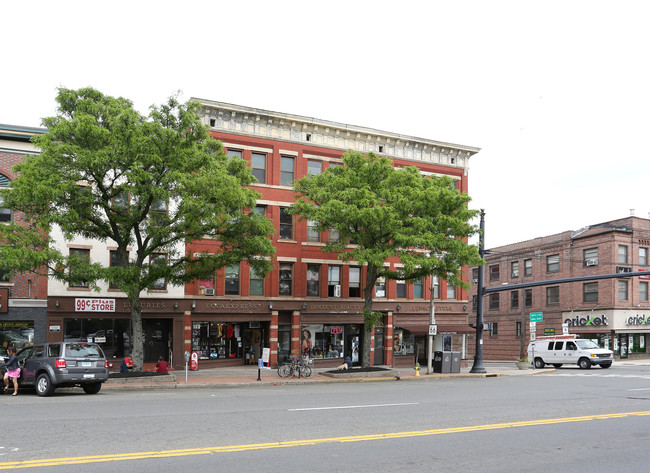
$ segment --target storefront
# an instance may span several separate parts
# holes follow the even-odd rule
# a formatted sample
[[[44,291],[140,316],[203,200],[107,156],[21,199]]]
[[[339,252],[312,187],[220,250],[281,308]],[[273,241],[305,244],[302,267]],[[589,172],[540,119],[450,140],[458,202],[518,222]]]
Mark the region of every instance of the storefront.
[[[600,311],[587,311],[564,313],[564,322],[568,327],[570,333],[576,333],[582,338],[591,339],[600,346],[612,350],[614,354],[624,359],[630,357],[648,357],[649,353],[646,346],[646,341],[650,333],[650,310],[628,309],[612,309]]]

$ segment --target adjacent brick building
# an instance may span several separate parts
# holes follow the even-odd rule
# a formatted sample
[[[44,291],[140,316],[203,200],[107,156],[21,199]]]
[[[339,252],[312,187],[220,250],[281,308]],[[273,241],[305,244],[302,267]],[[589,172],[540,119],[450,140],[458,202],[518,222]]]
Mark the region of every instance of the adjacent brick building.
[[[595,341],[603,347],[613,349],[616,355],[622,358],[647,356],[646,342],[650,328],[649,277],[641,276],[555,284],[486,294],[484,301],[484,321],[494,323],[494,329],[484,332],[484,358],[493,360],[516,359],[520,357],[520,347],[528,345],[530,312],[543,312],[543,321],[537,323],[536,335],[562,334],[563,324],[567,324],[570,332]],[[650,270],[648,255],[650,244],[650,220],[633,216],[589,226],[576,231],[569,231],[487,250],[484,278],[486,288],[518,283]],[[473,315],[476,310],[476,287],[470,293],[474,302]],[[472,273],[476,280],[478,268],[473,268]]]

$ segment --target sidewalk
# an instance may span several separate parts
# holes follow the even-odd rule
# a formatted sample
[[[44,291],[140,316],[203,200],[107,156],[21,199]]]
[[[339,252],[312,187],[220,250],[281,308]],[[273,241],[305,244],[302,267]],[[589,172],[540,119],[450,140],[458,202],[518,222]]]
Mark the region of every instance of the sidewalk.
[[[331,371],[332,367],[316,369],[314,375],[310,378],[301,378],[283,379],[278,376],[276,369],[259,369],[255,366],[242,366],[230,368],[217,368],[192,371],[172,371],[169,375],[134,378],[111,378],[103,385],[102,389],[117,390],[133,390],[206,388],[272,385],[307,384],[320,383],[379,382],[396,382],[396,377],[382,378],[355,377],[351,378],[333,378],[320,374],[326,371]],[[470,368],[461,369],[461,373],[445,374],[435,373],[430,375],[426,375],[426,367],[420,371],[420,375],[416,376],[414,369],[396,369],[399,374],[400,381],[429,381],[442,380],[450,378],[485,377],[537,375],[556,371],[552,368],[547,368],[540,370],[519,370],[513,362],[488,363],[484,363],[487,373],[470,373]]]

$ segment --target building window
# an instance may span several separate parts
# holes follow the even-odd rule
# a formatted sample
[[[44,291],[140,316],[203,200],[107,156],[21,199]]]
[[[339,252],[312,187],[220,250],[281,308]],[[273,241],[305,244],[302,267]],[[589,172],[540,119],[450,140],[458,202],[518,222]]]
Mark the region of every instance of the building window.
[[[315,160],[308,160],[308,174],[313,175],[317,175],[321,173],[322,169],[322,165],[321,161]]]
[[[514,261],[512,262],[511,263],[511,278],[518,278],[519,276],[519,263],[518,261]]]
[[[473,311],[477,311],[478,307],[478,297],[477,295],[473,295],[472,302],[472,307]]]
[[[558,272],[560,269],[560,260],[559,255],[550,255],[546,257],[547,265],[547,272]]]
[[[524,291],[524,295],[525,301],[524,300],[525,307],[532,307],[533,302],[532,299],[532,289],[527,289]]]
[[[11,209],[7,208],[4,207],[4,198],[0,193],[0,222],[7,222],[11,221],[12,217],[12,214]]]
[[[628,247],[625,245],[619,245],[618,248],[618,257],[617,262],[621,264],[627,264],[628,260]]]
[[[312,296],[319,297],[319,281],[320,265],[314,264],[307,264],[307,296]]]
[[[546,304],[549,305],[555,305],[559,304],[559,286],[554,286],[550,287],[546,287]]]
[[[396,280],[396,298],[406,298],[406,285],[405,281],[401,280]]]
[[[489,309],[492,310],[498,310],[499,308],[499,293],[492,293],[490,294],[489,295]]]
[[[250,285],[249,291],[250,295],[264,295],[264,273],[260,271],[256,271],[254,267],[250,267],[250,282],[249,287]]]
[[[69,253],[72,260],[76,260],[77,264],[90,264],[90,249],[83,249],[71,248]],[[76,288],[88,288],[88,281],[76,281],[70,283],[69,287]]]
[[[126,257],[127,261],[119,261],[119,254],[117,250],[110,250],[110,267],[126,267],[128,263],[128,251]],[[111,281],[109,283],[109,289],[119,289],[118,285],[115,282]]]
[[[279,295],[284,295],[288,296],[292,295],[292,277],[293,263],[281,263],[279,266]]]
[[[591,249],[587,249],[583,250],[583,256],[584,266],[594,266],[598,265],[598,248],[589,248]]]
[[[227,154],[229,158],[237,158],[241,159],[243,157],[243,153],[241,150],[229,149],[228,148]]]
[[[639,284],[639,300],[642,302],[648,302],[648,282],[641,281]]]
[[[264,205],[256,205],[255,207],[251,209],[252,212],[260,216],[261,217],[265,218],[266,212],[266,206]]]
[[[240,290],[240,283],[239,285],[240,277],[240,268],[239,264],[233,264],[235,265],[230,265],[225,268],[225,295],[238,295]]]
[[[349,267],[349,297],[361,297],[360,279],[361,273],[361,267]]]
[[[491,265],[489,268],[489,277],[490,281],[494,281],[499,280],[500,277],[499,272],[499,265]]]
[[[421,278],[419,279],[414,280],[413,285],[413,293],[414,291],[413,298],[416,299],[420,299],[424,297],[423,288],[423,279]]]
[[[259,183],[266,183],[266,165],[267,155],[259,153],[252,153],[251,161],[252,175],[257,179]]]
[[[382,298],[386,297],[386,286],[384,278],[378,278],[375,284],[375,297],[380,298]]]
[[[287,186],[293,186],[294,178],[294,158],[282,156],[281,159],[281,175],[280,184]]]
[[[583,283],[583,302],[598,302],[598,282],[592,282],[590,283]]]
[[[479,268],[473,268],[472,270],[472,274],[473,282],[476,283],[478,282],[479,272]]]
[[[10,271],[6,270],[0,269],[0,282],[5,282],[9,281],[10,277]]]
[[[619,280],[618,283],[618,300],[621,301],[627,301],[628,299],[628,281],[624,280]]]
[[[519,338],[522,336],[522,323],[519,321],[517,321],[516,324],[516,337]]]
[[[524,262],[524,274],[525,276],[529,276],[532,275],[533,271],[532,270],[532,259],[525,259]]]
[[[163,253],[155,253],[150,256],[150,267],[163,266],[167,265],[167,255]],[[164,278],[158,278],[150,285],[149,289],[154,290],[166,290],[166,282]]]
[[[328,241],[331,242],[339,242],[340,240],[340,232],[336,229],[330,228],[328,231]]]
[[[648,264],[648,248],[643,247],[639,247],[639,265],[643,266],[647,266]]]
[[[456,299],[456,288],[453,284],[449,283],[447,285],[447,299]]]
[[[289,212],[289,208],[282,207],[280,210],[280,226],[279,239],[293,240],[293,216]]]
[[[519,305],[519,291],[511,291],[511,298],[510,296],[511,302],[511,308],[517,308]]]
[[[307,241],[312,242],[319,242],[320,240],[320,233],[317,229],[318,222],[312,220],[308,220],[307,223]]]
[[[129,202],[129,197],[127,193],[122,192],[117,195],[112,199],[111,203],[111,207],[115,209],[124,209],[128,206]]]
[[[340,288],[340,266],[328,266],[328,297],[341,297],[340,289],[336,290],[337,286]]]
[[[439,281],[437,276],[432,276],[432,281],[433,295],[434,299],[440,299],[439,286]]]
[[[494,337],[498,335],[498,324],[497,322],[493,322],[489,324],[490,330],[490,336]]]

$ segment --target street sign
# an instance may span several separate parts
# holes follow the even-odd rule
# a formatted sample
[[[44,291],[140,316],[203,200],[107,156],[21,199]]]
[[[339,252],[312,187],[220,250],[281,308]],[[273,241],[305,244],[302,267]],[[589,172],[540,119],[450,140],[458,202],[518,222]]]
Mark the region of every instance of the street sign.
[[[433,324],[431,325],[429,325],[429,335],[435,336],[436,334],[437,336],[437,325]]]
[[[531,312],[530,315],[530,321],[533,322],[541,322],[543,319],[543,312]]]

